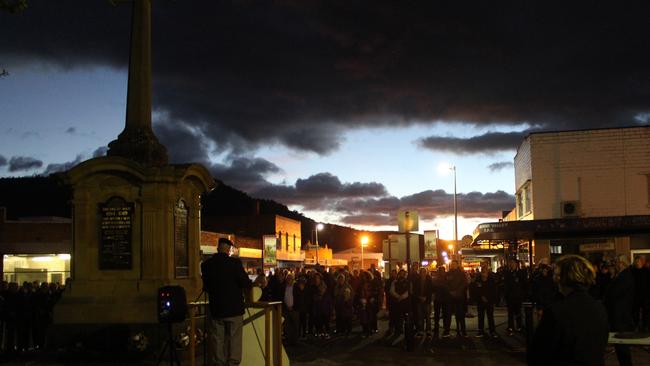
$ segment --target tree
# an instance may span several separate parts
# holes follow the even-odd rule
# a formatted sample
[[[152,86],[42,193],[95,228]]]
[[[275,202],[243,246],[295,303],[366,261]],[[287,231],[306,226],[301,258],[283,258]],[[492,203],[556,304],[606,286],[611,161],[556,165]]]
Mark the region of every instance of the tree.
[[[7,11],[11,13],[17,13],[22,11],[26,9],[28,5],[27,4],[27,0],[0,0],[0,10],[5,11]]]

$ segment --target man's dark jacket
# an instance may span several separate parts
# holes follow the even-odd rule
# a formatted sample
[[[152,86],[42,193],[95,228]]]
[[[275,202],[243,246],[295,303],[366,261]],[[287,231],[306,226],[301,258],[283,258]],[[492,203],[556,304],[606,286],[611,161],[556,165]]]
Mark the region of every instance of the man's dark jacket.
[[[603,306],[589,295],[585,289],[580,289],[557,301],[544,310],[541,321],[535,333],[531,347],[527,355],[529,365],[586,365],[593,366],[604,365],[604,355],[608,340],[608,330],[607,315]]]
[[[231,257],[224,253],[217,253],[201,264],[201,267],[204,289],[209,294],[210,310],[212,318],[223,318],[244,315],[244,306],[243,289],[252,288],[252,283],[244,270],[240,259]]]

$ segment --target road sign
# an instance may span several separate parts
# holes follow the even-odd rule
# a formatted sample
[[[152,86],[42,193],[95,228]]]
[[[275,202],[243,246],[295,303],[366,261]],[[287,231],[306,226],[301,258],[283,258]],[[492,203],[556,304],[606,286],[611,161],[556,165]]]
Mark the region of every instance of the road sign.
[[[398,222],[398,231],[403,233],[408,232],[419,231],[419,215],[417,211],[399,211],[397,216]]]

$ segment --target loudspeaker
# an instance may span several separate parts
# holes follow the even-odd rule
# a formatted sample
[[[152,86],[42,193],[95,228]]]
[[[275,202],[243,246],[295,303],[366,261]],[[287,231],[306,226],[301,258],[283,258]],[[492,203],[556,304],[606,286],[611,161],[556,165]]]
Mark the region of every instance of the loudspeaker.
[[[181,286],[165,286],[158,289],[158,321],[161,323],[177,323],[185,320],[188,310],[185,289]]]

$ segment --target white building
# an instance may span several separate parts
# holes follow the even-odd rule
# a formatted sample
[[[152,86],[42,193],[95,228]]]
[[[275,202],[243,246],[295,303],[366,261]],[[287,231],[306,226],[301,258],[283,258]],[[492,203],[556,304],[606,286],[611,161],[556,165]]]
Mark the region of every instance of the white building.
[[[535,220],[529,224],[506,224],[501,228],[480,225],[477,231],[505,231],[507,226],[510,231],[531,232],[522,236],[534,240],[534,256],[536,261],[557,255],[571,253],[584,255],[595,261],[612,257],[616,254],[632,255],[650,249],[650,232],[646,226],[650,221],[650,127],[628,127],[572,131],[533,133],[527,136],[519,147],[514,160],[516,191],[516,209],[506,218],[520,221]]]

